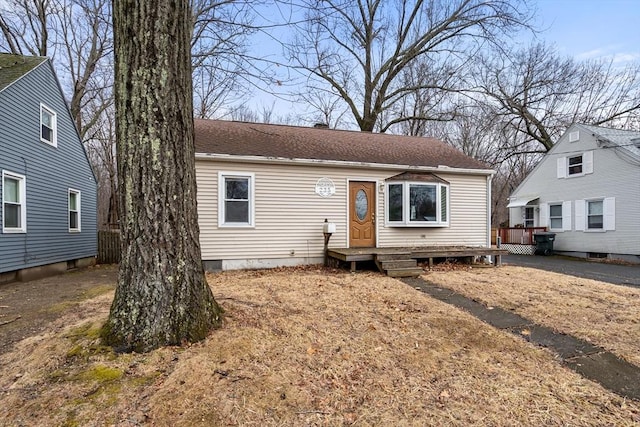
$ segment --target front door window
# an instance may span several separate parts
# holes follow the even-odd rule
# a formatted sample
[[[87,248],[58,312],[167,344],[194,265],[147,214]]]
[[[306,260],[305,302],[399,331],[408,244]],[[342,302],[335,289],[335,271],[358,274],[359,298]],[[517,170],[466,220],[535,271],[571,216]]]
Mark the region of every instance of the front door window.
[[[356,194],[355,204],[356,214],[360,221],[364,221],[366,217],[368,210],[368,203],[367,196],[364,190],[360,189]]]

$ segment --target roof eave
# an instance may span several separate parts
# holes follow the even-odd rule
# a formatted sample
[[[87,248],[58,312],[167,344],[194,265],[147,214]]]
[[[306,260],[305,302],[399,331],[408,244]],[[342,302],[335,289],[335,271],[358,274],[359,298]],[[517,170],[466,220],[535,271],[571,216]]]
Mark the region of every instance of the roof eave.
[[[315,159],[291,158],[242,155],[208,153],[196,152],[195,157],[198,160],[204,160],[232,162],[257,163],[268,164],[284,164],[309,165],[331,167],[344,167],[368,169],[416,170],[414,171],[445,172],[458,174],[479,175],[493,175],[497,172],[491,169],[460,168],[443,165],[438,165],[437,167],[429,166],[404,165],[398,164],[387,164],[364,162]]]

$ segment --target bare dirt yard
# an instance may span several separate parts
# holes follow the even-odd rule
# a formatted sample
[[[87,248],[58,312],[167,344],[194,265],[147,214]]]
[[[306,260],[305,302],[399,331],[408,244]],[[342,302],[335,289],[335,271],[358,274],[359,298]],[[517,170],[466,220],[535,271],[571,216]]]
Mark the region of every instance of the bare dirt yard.
[[[106,318],[113,292],[102,286],[102,294],[61,309],[40,332],[21,340],[0,355],[0,425],[77,426],[195,426],[252,425],[270,426],[487,425],[628,426],[640,424],[640,402],[625,400],[562,366],[552,353],[485,324],[466,313],[434,299],[394,279],[370,271],[353,274],[342,271],[311,268],[230,272],[207,276],[215,296],[226,311],[225,324],[204,341],[190,346],[165,348],[145,354],[115,354],[98,342],[99,329]],[[616,314],[638,305],[637,294],[618,294],[615,286],[561,276],[556,280],[580,281],[575,290],[565,289],[558,296],[546,289],[549,273],[515,267],[427,273],[424,278],[505,308],[512,308],[537,321],[550,321],[579,334],[585,322],[570,307],[593,300],[584,312],[602,310],[624,326],[604,338],[597,334],[584,336],[637,363],[629,351],[624,327],[638,327],[631,317]],[[531,283],[529,292],[518,288],[518,295],[502,300],[501,292],[492,285],[505,275],[504,287],[515,287],[527,280]],[[114,274],[107,269],[80,273],[74,279],[77,285],[95,279],[95,274]],[[592,316],[591,330],[601,319]]]
[[[98,265],[87,269],[74,271],[65,274],[28,282],[16,282],[0,285],[0,354],[10,350],[13,344],[27,337],[38,333],[48,327],[50,323],[59,317],[70,308],[76,308],[85,301],[101,294],[114,290],[117,276],[117,269],[113,266],[102,266]]]

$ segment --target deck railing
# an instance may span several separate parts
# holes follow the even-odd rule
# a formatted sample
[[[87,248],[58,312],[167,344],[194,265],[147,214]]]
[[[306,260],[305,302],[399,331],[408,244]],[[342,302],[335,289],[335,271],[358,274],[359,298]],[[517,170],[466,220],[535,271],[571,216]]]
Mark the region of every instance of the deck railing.
[[[535,244],[534,239],[532,235],[538,232],[546,231],[546,227],[536,227],[522,228],[511,227],[507,228],[503,228],[497,229],[501,240],[501,244],[514,244],[531,245]]]

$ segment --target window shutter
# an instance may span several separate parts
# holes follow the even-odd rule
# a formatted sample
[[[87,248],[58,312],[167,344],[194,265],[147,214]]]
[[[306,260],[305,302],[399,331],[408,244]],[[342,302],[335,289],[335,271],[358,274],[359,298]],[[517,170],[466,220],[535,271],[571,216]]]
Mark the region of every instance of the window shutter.
[[[593,173],[593,151],[588,151],[583,154],[583,171],[585,174],[589,174]]]
[[[548,227],[549,217],[549,207],[547,203],[541,203],[539,207],[540,208],[539,217],[539,224],[537,224],[541,227]]]
[[[561,157],[557,159],[557,178],[565,178],[566,176],[566,168],[567,170],[566,161],[566,157]]]
[[[571,201],[565,201],[562,205],[562,223],[563,231],[571,231],[572,229],[571,218],[572,220],[571,209],[571,205],[572,205]]]
[[[575,231],[585,231],[585,200],[575,200]]]
[[[603,226],[605,231],[615,230],[615,198],[605,198],[603,203],[604,217],[604,222]]]

